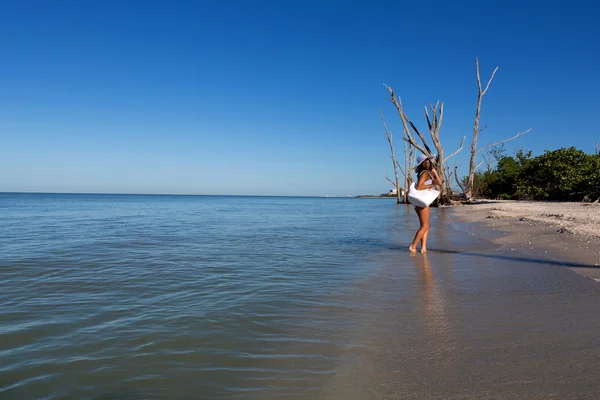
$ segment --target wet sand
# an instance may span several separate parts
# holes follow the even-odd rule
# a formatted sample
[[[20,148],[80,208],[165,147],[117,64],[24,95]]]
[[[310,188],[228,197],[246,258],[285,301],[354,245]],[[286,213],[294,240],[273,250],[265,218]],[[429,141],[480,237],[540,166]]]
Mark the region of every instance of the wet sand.
[[[374,277],[357,285],[348,295],[355,303],[351,317],[356,338],[339,357],[343,360],[321,398],[338,399],[597,399],[600,393],[598,373],[600,366],[600,284],[572,271],[577,262],[554,259],[497,242],[506,240],[504,232],[487,230],[476,224],[460,222],[452,209],[439,209],[432,212],[432,229],[428,254],[409,254],[406,249],[419,223],[407,210],[408,229],[397,234],[395,246],[381,256],[389,259]]]

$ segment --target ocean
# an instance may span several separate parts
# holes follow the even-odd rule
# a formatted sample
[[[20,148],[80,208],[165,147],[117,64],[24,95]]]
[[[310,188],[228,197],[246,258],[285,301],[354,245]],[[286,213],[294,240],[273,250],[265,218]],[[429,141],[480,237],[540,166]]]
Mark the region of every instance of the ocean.
[[[464,395],[466,375],[476,399],[507,391],[505,382],[514,382],[522,357],[538,361],[528,381],[546,380],[548,367],[567,380],[570,373],[586,377],[581,358],[569,354],[554,358],[544,343],[555,343],[556,338],[528,336],[527,327],[554,329],[562,295],[571,297],[566,270],[496,253],[493,245],[450,218],[448,209],[433,209],[428,255],[410,254],[406,250],[419,224],[413,208],[395,204],[395,199],[280,197],[47,194],[0,194],[0,399],[324,399],[435,398],[436,393]],[[582,321],[575,332],[580,343],[595,343],[594,326],[584,330],[599,293],[590,288],[589,297],[578,299],[578,311],[568,310],[569,321]],[[544,385],[552,393],[590,389],[574,379],[572,387]],[[487,368],[497,381],[476,378]],[[540,394],[519,385],[517,395]],[[585,357],[599,353],[597,344]],[[588,283],[577,282],[578,291]]]
[[[354,343],[339,327],[354,307],[353,300],[343,296],[345,289],[377,273],[387,250],[408,239],[402,228],[404,207],[396,207],[394,199],[365,199],[286,197],[191,196],[55,194],[1,194],[0,199],[0,299],[2,315],[0,334],[0,392],[15,398],[41,398],[117,396],[167,397],[190,390],[200,391],[202,398],[250,398],[254,394],[279,396],[301,386],[303,394],[320,390],[323,380],[333,373],[340,349]]]

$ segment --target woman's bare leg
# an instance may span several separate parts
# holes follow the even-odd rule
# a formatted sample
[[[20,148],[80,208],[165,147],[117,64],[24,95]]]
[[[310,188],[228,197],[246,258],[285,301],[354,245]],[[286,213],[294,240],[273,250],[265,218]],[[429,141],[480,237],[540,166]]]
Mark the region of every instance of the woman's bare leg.
[[[430,211],[429,207],[414,207],[418,215],[420,223],[420,228],[416,233],[413,241],[409,248],[409,252],[416,252],[416,247],[422,240],[425,234],[428,233],[430,216]],[[424,247],[426,252],[426,243],[422,243],[422,250]]]
[[[427,251],[427,241],[430,229],[430,207],[427,207],[423,209],[422,214],[424,221],[425,222],[421,225],[427,226],[423,234],[421,241],[421,253],[426,253]]]
[[[426,253],[427,251],[427,243],[428,235],[430,230],[429,228],[429,226],[423,235],[421,242],[421,253]]]

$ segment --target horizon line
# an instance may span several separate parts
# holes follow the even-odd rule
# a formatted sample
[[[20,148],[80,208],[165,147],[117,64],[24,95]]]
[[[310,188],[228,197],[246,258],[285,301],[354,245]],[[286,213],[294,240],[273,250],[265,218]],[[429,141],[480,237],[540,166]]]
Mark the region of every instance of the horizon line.
[[[60,192],[28,191],[0,191],[0,194],[37,194],[60,195],[120,195],[143,196],[194,196],[217,197],[221,196],[224,197],[296,197],[319,198],[352,198],[362,196],[371,196],[369,195],[275,195],[243,194],[202,194],[180,193],[130,193],[108,192]]]

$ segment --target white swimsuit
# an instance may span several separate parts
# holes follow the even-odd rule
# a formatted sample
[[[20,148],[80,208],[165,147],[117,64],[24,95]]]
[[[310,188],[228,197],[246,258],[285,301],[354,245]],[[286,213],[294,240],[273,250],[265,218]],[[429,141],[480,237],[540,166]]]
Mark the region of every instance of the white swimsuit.
[[[433,184],[433,180],[431,179],[427,180],[422,184],[427,185],[431,185]],[[426,170],[422,170],[424,171],[421,171],[421,175],[424,172],[426,172]],[[431,177],[431,173],[430,173],[427,171],[430,177]],[[420,174],[419,175],[420,177]]]

